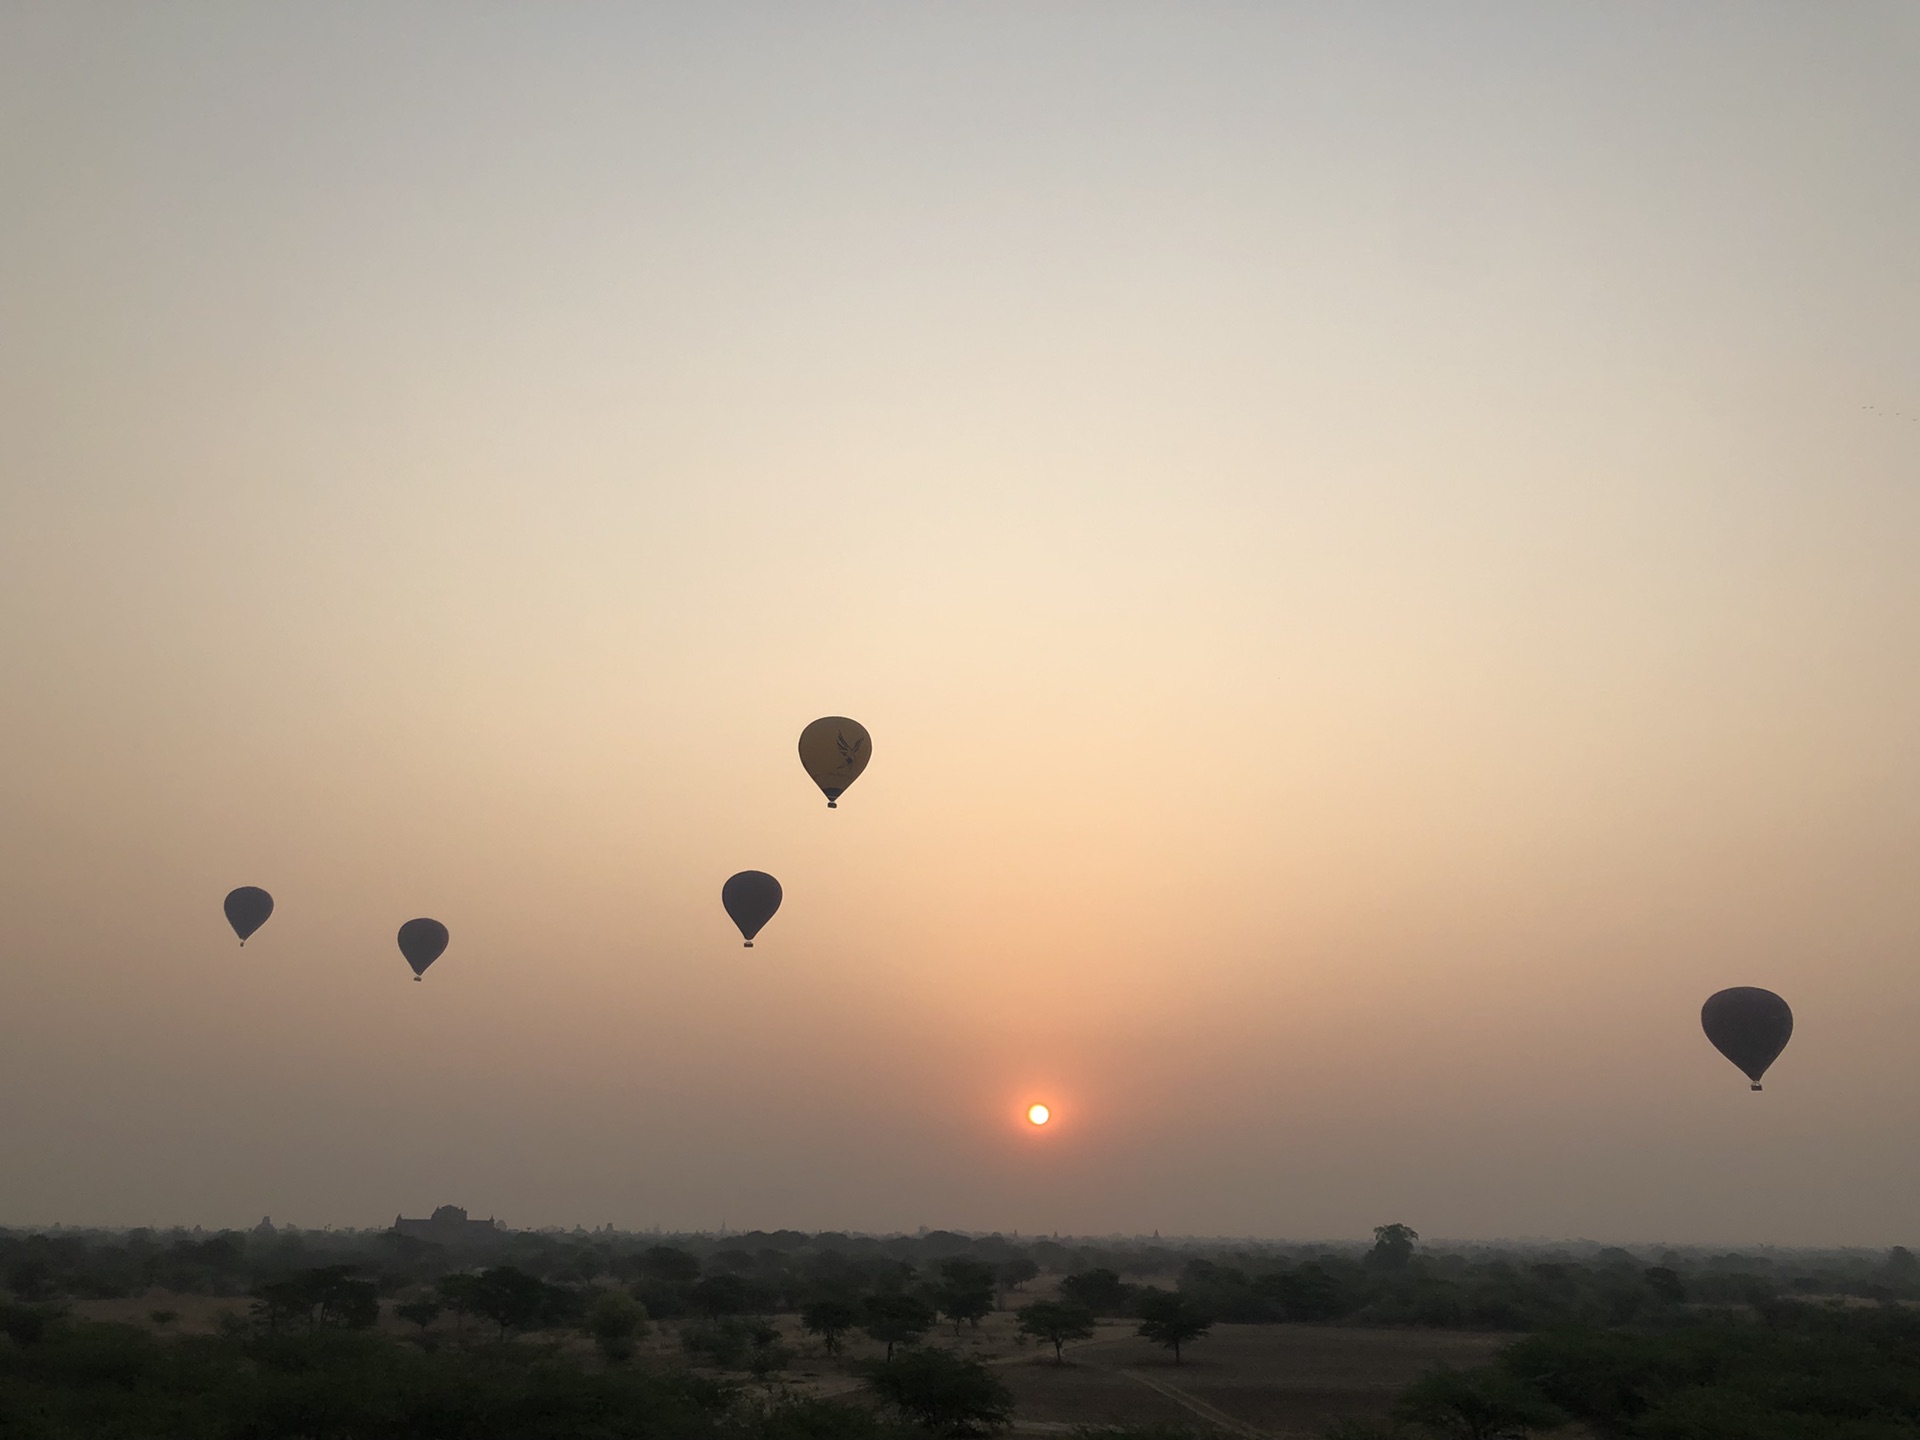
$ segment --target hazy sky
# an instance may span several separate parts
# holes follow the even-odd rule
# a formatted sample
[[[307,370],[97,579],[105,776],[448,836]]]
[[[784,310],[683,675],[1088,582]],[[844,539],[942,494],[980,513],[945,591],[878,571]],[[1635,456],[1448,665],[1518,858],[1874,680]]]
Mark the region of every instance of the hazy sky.
[[[1920,1244],[1920,11],[1910,4],[189,4],[59,4],[0,13],[0,1223],[380,1223],[448,1201],[518,1224],[1346,1235],[1400,1220],[1430,1235]],[[1700,1001],[1736,983],[1779,989],[1799,1027],[1761,1096],[1702,1039]],[[823,713],[864,720],[876,759],[831,814],[795,759],[800,727]],[[787,904],[750,951],[719,909],[721,880],[745,867],[778,875]],[[415,986],[392,938],[416,914],[448,923],[452,948]],[[275,893],[274,919],[242,952],[219,904],[240,883]]]

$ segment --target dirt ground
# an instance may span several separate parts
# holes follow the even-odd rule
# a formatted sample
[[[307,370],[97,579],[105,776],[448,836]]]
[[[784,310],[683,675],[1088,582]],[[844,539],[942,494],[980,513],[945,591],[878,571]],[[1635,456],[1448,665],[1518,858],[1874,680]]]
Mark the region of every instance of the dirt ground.
[[[1011,1310],[993,1313],[978,1328],[942,1326],[928,1341],[994,1364],[1016,1397],[1015,1434],[1058,1435],[1094,1423],[1202,1422],[1253,1440],[1307,1440],[1338,1417],[1384,1416],[1396,1392],[1436,1362],[1464,1367],[1484,1363],[1509,1336],[1434,1330],[1382,1330],[1306,1325],[1217,1325],[1207,1337],[1186,1347],[1177,1366],[1169,1353],[1138,1338],[1129,1322],[1104,1322],[1095,1338],[1067,1346],[1064,1364],[1055,1364],[1051,1349],[1020,1336]],[[135,1299],[81,1302],[73,1310],[91,1319],[130,1322],[176,1334],[217,1331],[223,1314],[246,1315],[248,1300],[155,1292]],[[853,1364],[883,1354],[881,1346],[850,1335],[839,1357],[828,1357],[818,1340],[801,1332],[794,1316],[776,1321],[795,1358],[770,1388],[848,1396],[863,1389]],[[686,1361],[672,1327],[662,1325],[641,1345],[641,1363],[682,1364]],[[417,1332],[386,1312],[381,1327],[399,1335]],[[453,1318],[445,1316],[432,1327],[435,1335],[452,1338]],[[581,1336],[568,1336],[567,1345],[588,1356],[592,1346]],[[154,1312],[172,1312],[177,1318],[156,1325]]]
[[[1203,1421],[1244,1436],[1311,1437],[1337,1417],[1384,1416],[1398,1390],[1437,1362],[1466,1366],[1484,1363],[1507,1337],[1444,1331],[1370,1330],[1298,1325],[1252,1326],[1218,1325],[1208,1337],[1185,1348],[1177,1366],[1168,1352],[1136,1337],[1129,1326],[1105,1327],[1099,1337],[1067,1351],[1067,1365],[1055,1366],[1050,1356],[1007,1364],[1002,1373],[1017,1399],[1017,1420],[1035,1433],[1061,1425],[1114,1421]]]

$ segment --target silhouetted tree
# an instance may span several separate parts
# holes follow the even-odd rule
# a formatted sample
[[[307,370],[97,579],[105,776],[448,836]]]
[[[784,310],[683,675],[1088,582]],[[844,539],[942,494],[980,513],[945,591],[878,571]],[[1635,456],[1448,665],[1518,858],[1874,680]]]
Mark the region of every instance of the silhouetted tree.
[[[1096,1268],[1088,1271],[1069,1275],[1061,1282],[1060,1291],[1063,1298],[1084,1306],[1099,1316],[1122,1316],[1129,1310],[1134,1292],[1112,1269]]]
[[[1661,1266],[1645,1269],[1643,1276],[1649,1288],[1660,1301],[1675,1304],[1683,1303],[1686,1297],[1685,1287],[1679,1275],[1672,1269]]]
[[[1500,1369],[1453,1370],[1444,1366],[1434,1369],[1402,1393],[1394,1407],[1396,1417],[1418,1424],[1432,1434],[1451,1440],[1522,1440],[1534,1429],[1550,1429],[1565,1423],[1568,1417],[1531,1387]]]
[[[471,1293],[474,1312],[488,1319],[498,1327],[499,1338],[504,1339],[509,1330],[530,1328],[546,1316],[550,1303],[549,1287],[536,1277],[509,1264],[488,1269],[475,1278]]]
[[[820,1337],[828,1354],[838,1354],[841,1335],[854,1328],[860,1321],[860,1311],[849,1301],[836,1297],[823,1297],[813,1301],[802,1310],[800,1318],[803,1329]]]
[[[1405,1269],[1412,1259],[1415,1244],[1419,1238],[1418,1233],[1408,1226],[1398,1223],[1375,1227],[1375,1244],[1366,1258],[1369,1264],[1380,1269]]]
[[[966,1258],[944,1260],[940,1267],[940,1281],[935,1291],[935,1301],[940,1311],[954,1322],[956,1336],[963,1321],[976,1328],[980,1319],[994,1309],[995,1271],[990,1264]]]
[[[1136,1309],[1141,1321],[1137,1333],[1153,1342],[1172,1349],[1177,1365],[1182,1359],[1181,1351],[1184,1345],[1207,1334],[1214,1322],[1191,1299],[1178,1293],[1149,1288],[1137,1298]]]
[[[1063,1363],[1062,1347],[1066,1341],[1091,1337],[1097,1331],[1093,1312],[1078,1303],[1055,1301],[1041,1301],[1021,1308],[1018,1312],[1019,1328],[1022,1333],[1052,1344],[1056,1351],[1056,1363]]]
[[[355,1278],[352,1264],[309,1269],[291,1277],[263,1285],[255,1290],[254,1314],[265,1321],[269,1331],[276,1331],[283,1325],[303,1320],[310,1328],[322,1325],[336,1325],[351,1329],[368,1329],[377,1322],[379,1310],[376,1284]]]
[[[641,1255],[639,1262],[641,1273],[656,1280],[689,1284],[698,1279],[701,1273],[700,1263],[693,1255],[677,1247],[660,1245],[651,1247]]]
[[[456,1272],[441,1277],[436,1286],[439,1296],[456,1317],[456,1331],[463,1331],[465,1317],[479,1313],[479,1276],[470,1273]]]
[[[640,1303],[623,1290],[601,1291],[587,1308],[585,1328],[594,1339],[603,1357],[610,1363],[624,1362],[634,1354],[636,1340],[648,1332],[648,1315]]]
[[[400,1318],[419,1327],[420,1333],[423,1338],[427,1329],[445,1308],[440,1300],[430,1297],[421,1297],[394,1305],[394,1313]]]
[[[997,1276],[1000,1286],[1009,1291],[1017,1291],[1039,1274],[1039,1266],[1027,1255],[1017,1255],[1002,1262],[998,1267]]]
[[[913,1350],[896,1362],[868,1366],[867,1383],[881,1401],[929,1431],[956,1436],[982,1435],[1004,1428],[1012,1416],[1013,1396],[1003,1382],[982,1362],[938,1349]]]
[[[701,1279],[690,1290],[688,1300],[692,1309],[698,1313],[716,1317],[743,1314],[757,1309],[758,1289],[746,1277],[730,1273],[721,1273]]]
[[[932,1328],[937,1316],[931,1306],[917,1296],[896,1292],[870,1295],[864,1303],[861,1326],[872,1339],[887,1345],[886,1358],[891,1362],[896,1344],[915,1344]]]

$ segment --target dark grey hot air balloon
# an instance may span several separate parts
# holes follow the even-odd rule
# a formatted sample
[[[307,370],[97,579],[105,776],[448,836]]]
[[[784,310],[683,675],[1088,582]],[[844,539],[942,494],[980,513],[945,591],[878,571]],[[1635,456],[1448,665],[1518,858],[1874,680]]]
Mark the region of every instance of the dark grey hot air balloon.
[[[1708,1039],[1721,1053],[1749,1077],[1753,1091],[1761,1090],[1761,1077],[1786,1046],[1793,1030],[1793,1016],[1787,1003],[1774,992],[1754,987],[1735,987],[1715,993],[1702,1005],[1701,1022]]]
[[[723,884],[722,897],[723,906],[742,934],[746,947],[751,948],[756,935],[779,909],[783,896],[782,887],[772,875],[757,871],[743,871],[732,876]]]
[[[400,950],[414,972],[416,982],[420,981],[425,971],[446,949],[450,938],[448,928],[438,921],[427,918],[416,918],[400,926],[397,939]]]
[[[268,892],[258,887],[244,886],[233,890],[225,897],[224,906],[225,915],[243,946],[248,938],[262,927],[273,911],[274,901]]]
[[[826,796],[829,808],[837,808],[837,799],[861,774],[872,755],[871,736],[859,722],[843,717],[831,716],[818,719],[805,726],[799,740],[799,756],[804,768]]]

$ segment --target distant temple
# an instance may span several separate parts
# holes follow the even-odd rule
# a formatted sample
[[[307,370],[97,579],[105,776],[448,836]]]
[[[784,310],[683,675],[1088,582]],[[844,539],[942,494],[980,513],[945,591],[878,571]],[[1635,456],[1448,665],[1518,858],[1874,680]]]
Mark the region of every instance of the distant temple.
[[[397,1216],[392,1228],[396,1234],[435,1243],[448,1244],[496,1239],[502,1236],[504,1229],[495,1218],[470,1219],[465,1208],[451,1205],[442,1205],[434,1210],[429,1218],[413,1219]]]

